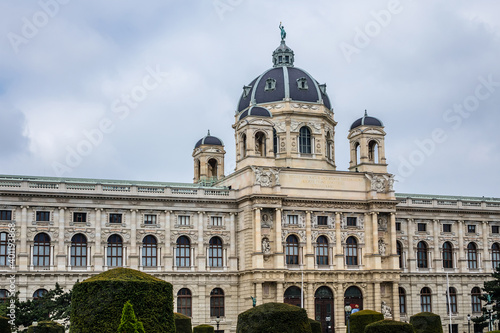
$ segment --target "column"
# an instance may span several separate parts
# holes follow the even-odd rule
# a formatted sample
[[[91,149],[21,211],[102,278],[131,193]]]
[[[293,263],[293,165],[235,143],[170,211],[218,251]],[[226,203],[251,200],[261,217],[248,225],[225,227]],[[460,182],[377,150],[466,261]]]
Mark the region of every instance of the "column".
[[[21,206],[21,218],[19,222],[21,231],[20,232],[20,245],[19,254],[17,255],[18,261],[18,267],[20,271],[27,271],[28,267],[29,256],[27,244],[27,209],[30,207],[25,206]],[[16,219],[16,225],[18,222]]]
[[[254,208],[254,245],[253,264],[253,268],[262,268],[263,266],[262,244],[261,243],[261,208]]]
[[[442,266],[443,267],[442,263],[440,263],[440,253],[439,249],[440,245],[439,240],[440,231],[439,226],[439,221],[435,218],[433,221],[433,229],[434,245],[434,249],[433,253],[434,257],[434,262],[433,267],[434,271],[441,271],[443,270]]]
[[[64,239],[65,217],[65,209],[60,207],[59,206],[58,221],[58,248],[56,258],[56,262],[53,264],[57,266],[57,270],[65,270],[66,268],[67,261],[67,257],[65,253]]]
[[[392,259],[391,264],[391,268],[398,269],[399,269],[399,259],[397,255],[397,239],[396,222],[396,218],[395,213],[390,213],[390,246],[391,244],[390,252]],[[403,254],[401,254],[402,258],[402,263],[403,261]]]
[[[479,264],[482,269],[487,272],[491,272],[492,270],[491,258],[489,256],[489,248],[488,237],[490,230],[489,231],[489,226],[487,221],[482,221],[482,225],[483,247],[483,251],[482,260]]]
[[[465,221],[462,220],[458,221],[458,239],[459,243],[458,254],[459,252],[458,259],[458,267],[457,267],[460,272],[464,271],[465,267],[464,265],[465,261],[464,248],[464,240],[463,242],[464,234],[464,222]]]
[[[379,251],[378,242],[379,238],[378,231],[378,213],[374,212],[372,212],[372,217],[373,239],[373,244],[372,242],[374,256],[373,257],[373,264],[372,268],[375,269],[381,269],[381,257]],[[379,292],[380,294],[380,289]]]
[[[260,282],[256,282],[255,285],[255,296],[257,300],[256,305],[258,305],[263,304],[263,300],[262,283]]]
[[[335,254],[337,269],[344,269],[344,260],[342,248],[341,233],[341,213],[339,212],[335,212],[335,226],[336,248],[336,254]]]
[[[282,237],[282,210],[278,208],[276,209],[275,232],[275,267],[278,269],[285,267],[284,266],[283,252]],[[283,300],[279,301],[277,302],[282,302]]]
[[[365,255],[369,255],[373,254],[372,244],[374,239],[373,234],[373,230],[372,220],[370,214],[371,213],[364,213],[364,217],[365,237]]]
[[[228,260],[229,260],[228,264],[227,264],[230,270],[237,270],[238,268],[237,263],[236,242],[237,242],[236,235],[236,228],[235,213],[230,213],[230,224],[229,226],[230,234],[229,255]]]
[[[392,288],[392,304],[393,320],[398,321],[400,321],[399,296],[399,287],[398,283],[394,282],[393,281]],[[407,304],[408,302],[409,297],[407,294]]]
[[[276,286],[276,302],[281,303],[283,303],[284,299],[284,296],[283,283],[278,281]]]
[[[415,234],[413,225],[414,219],[407,219],[407,225],[408,245],[408,270],[412,272],[416,271],[415,248],[414,250],[413,239],[413,235]]]
[[[102,209],[96,208],[95,211],[95,222],[94,220],[95,228],[95,247],[93,257],[90,262],[94,264],[94,270],[99,271],[103,270],[104,260],[104,254],[102,251],[101,239],[102,235],[101,236],[102,214]]]
[[[346,330],[347,328],[345,320],[344,303],[344,297],[342,285],[343,284],[339,283],[337,285],[338,294],[334,296],[334,314],[333,314],[335,319],[334,323],[335,327],[335,332],[347,332]]]
[[[304,306],[309,316],[310,317],[314,318],[315,311],[314,306],[314,288],[313,283],[308,282],[304,282],[305,286],[305,288],[307,291],[304,295]]]
[[[311,229],[312,229],[311,215],[312,211],[307,211],[306,214],[306,242],[305,265],[306,269],[314,269],[314,253],[312,243]]]
[[[204,220],[203,222],[204,213],[199,211],[198,216],[198,236],[197,257],[197,269],[200,271],[205,271],[206,269],[206,258],[204,250],[204,241],[203,237],[204,225]]]
[[[381,289],[380,284],[379,282],[375,282],[373,285],[373,298],[374,304],[373,309],[378,312],[382,311],[381,310]]]

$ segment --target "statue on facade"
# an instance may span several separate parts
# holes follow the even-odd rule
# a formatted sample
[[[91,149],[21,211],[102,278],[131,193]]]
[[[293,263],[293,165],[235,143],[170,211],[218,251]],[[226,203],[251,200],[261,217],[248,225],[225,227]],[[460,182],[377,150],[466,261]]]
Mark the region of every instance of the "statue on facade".
[[[385,242],[381,239],[379,239],[378,244],[379,252],[383,257],[386,253],[386,246]]]
[[[262,252],[265,254],[270,254],[271,250],[270,243],[268,239],[269,238],[263,238],[262,241]]]
[[[383,313],[384,318],[392,318],[392,311],[391,307],[388,306],[385,301],[382,301],[381,310],[382,315]]]
[[[286,32],[284,28],[284,27],[280,21],[279,29],[280,27],[281,33],[281,40],[284,41],[286,37]]]
[[[258,298],[251,296],[253,307],[257,306],[256,305],[257,299]]]

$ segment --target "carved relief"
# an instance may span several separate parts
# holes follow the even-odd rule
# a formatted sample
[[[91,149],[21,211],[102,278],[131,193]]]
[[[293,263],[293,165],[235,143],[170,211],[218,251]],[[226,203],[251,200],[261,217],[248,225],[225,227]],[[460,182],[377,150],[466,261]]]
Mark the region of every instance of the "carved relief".
[[[342,231],[341,236],[342,243],[345,243],[346,239],[351,236],[355,236],[359,241],[360,243],[364,243],[364,232],[343,232]]]
[[[274,127],[277,133],[282,133],[286,132],[286,126],[285,122],[276,122],[274,125]]]
[[[271,169],[265,170],[261,167],[250,166],[254,172],[255,176],[255,180],[254,184],[266,187],[268,187],[272,186],[273,180],[275,185],[280,185],[280,181],[279,176],[280,170],[279,168],[275,169]]]

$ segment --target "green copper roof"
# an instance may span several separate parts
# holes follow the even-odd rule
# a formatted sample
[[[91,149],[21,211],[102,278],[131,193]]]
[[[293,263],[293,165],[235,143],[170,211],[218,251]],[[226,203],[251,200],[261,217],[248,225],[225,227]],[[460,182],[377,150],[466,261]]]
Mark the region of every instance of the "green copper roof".
[[[500,202],[500,198],[487,197],[457,196],[443,195],[421,194],[396,193],[395,196],[399,199],[411,198],[420,199],[426,199],[433,200],[431,199],[444,200],[452,200],[471,201]]]

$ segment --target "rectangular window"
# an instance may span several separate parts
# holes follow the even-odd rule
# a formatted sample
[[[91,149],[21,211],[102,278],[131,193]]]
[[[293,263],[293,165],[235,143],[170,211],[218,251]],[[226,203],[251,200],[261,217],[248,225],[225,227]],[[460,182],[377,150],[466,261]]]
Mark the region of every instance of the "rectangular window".
[[[147,214],[145,215],[144,216],[144,224],[148,224],[152,225],[156,224],[156,222],[157,216],[153,214]]]
[[[183,216],[179,215],[178,218],[178,224],[181,225],[186,226],[190,225],[190,216]]]
[[[293,224],[297,225],[298,223],[298,215],[288,215],[287,217],[288,221],[288,224]]]
[[[443,232],[448,232],[446,233],[452,232],[452,225],[450,224],[443,224]]]
[[[12,219],[12,211],[10,210],[0,210],[0,220],[7,221],[13,220]]]
[[[425,232],[426,230],[426,223],[418,223],[417,226],[417,230],[420,232]]]
[[[109,214],[109,223],[113,223],[117,224],[122,223],[122,214],[114,213],[113,214]]]
[[[396,231],[401,231],[401,222],[396,222]]]
[[[214,226],[222,226],[222,217],[220,216],[212,216],[211,219],[211,225]]]
[[[73,222],[87,222],[87,213],[81,212],[74,212],[73,215]]]
[[[347,226],[357,226],[357,218],[355,217],[347,217]]]
[[[37,211],[36,214],[36,221],[50,221],[50,212],[46,211]]]
[[[498,226],[492,226],[492,232],[493,234],[497,234],[500,233],[500,227]]]
[[[328,223],[328,216],[320,216],[316,217],[318,218],[318,225],[327,225]]]
[[[476,231],[476,226],[474,225],[467,225],[467,232],[470,233],[475,233]]]

